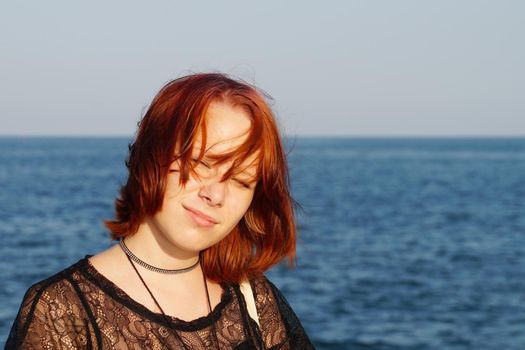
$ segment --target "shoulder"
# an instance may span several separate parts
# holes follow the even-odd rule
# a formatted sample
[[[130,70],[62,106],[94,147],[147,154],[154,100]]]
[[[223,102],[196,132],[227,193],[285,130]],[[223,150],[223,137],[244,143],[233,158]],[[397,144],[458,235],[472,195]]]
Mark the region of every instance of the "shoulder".
[[[47,299],[51,297],[58,298],[66,292],[75,290],[74,285],[75,285],[73,276],[75,272],[79,270],[82,265],[86,263],[87,255],[86,257],[56,273],[31,285],[27,290],[24,296],[23,301],[38,299],[41,299],[45,294]]]
[[[299,319],[279,288],[263,274],[256,277],[250,278],[250,283],[254,292],[254,296],[258,315],[260,319],[262,336],[268,347],[275,347],[279,348],[282,346],[292,349],[314,349]]]
[[[80,306],[79,291],[73,278],[74,272],[78,269],[80,264],[85,258],[76,263],[54,274],[31,285],[24,294],[18,313],[14,321],[6,344],[6,348],[15,344],[21,344],[29,336],[40,336],[41,339],[47,339],[48,335],[53,332],[53,328],[68,320],[81,314]]]
[[[268,301],[270,299],[281,298],[285,298],[281,292],[277,286],[266,276],[266,275],[262,274],[257,276],[249,278],[249,280],[253,290],[255,299],[260,302]]]
[[[278,287],[273,283],[263,274],[249,279],[252,288],[256,306],[257,312],[262,323],[271,322],[273,323],[281,318],[283,302],[285,299]]]

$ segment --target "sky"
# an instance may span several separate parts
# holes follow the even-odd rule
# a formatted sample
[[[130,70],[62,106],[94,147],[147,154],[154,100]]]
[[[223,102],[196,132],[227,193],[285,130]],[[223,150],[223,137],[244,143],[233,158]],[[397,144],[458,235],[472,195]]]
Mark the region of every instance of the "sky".
[[[494,1],[403,1],[173,1],[57,1],[4,1],[0,6],[0,135],[113,136],[130,136],[158,90],[171,79],[195,72],[218,71],[233,75],[254,84],[272,96],[272,106],[284,135],[306,136],[525,136],[525,20],[525,1]]]

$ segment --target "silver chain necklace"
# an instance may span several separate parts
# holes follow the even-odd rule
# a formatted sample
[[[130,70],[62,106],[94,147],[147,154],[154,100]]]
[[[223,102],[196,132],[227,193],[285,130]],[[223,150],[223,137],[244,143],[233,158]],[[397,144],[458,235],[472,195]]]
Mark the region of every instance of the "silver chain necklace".
[[[126,254],[128,256],[136,263],[149,270],[160,273],[167,274],[177,274],[187,272],[192,270],[196,268],[200,261],[200,256],[196,263],[188,267],[180,269],[165,269],[153,266],[147,263],[139,258],[129,250],[129,249],[125,244],[123,239],[120,239],[119,244]]]

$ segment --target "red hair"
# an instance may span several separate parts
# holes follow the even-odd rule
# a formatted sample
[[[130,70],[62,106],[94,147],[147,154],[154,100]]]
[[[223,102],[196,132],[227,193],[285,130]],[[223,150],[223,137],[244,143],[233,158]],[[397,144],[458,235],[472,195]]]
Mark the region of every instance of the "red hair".
[[[295,257],[296,237],[296,228],[294,212],[294,201],[290,194],[289,175],[285,152],[275,119],[263,93],[246,83],[218,73],[206,73],[186,76],[170,81],[157,94],[139,124],[135,141],[129,145],[129,155],[126,163],[129,173],[127,182],[120,190],[120,196],[115,200],[116,219],[103,221],[115,240],[134,234],[147,216],[152,216],[161,209],[170,165],[177,159],[180,164],[180,184],[184,185],[189,179],[190,173],[195,173],[191,154],[197,134],[201,133],[202,146],[199,158],[203,157],[206,146],[206,131],[205,112],[211,102],[220,101],[246,110],[252,119],[250,130],[245,142],[235,150],[227,154],[218,155],[215,160],[220,163],[233,159],[232,165],[222,178],[226,179],[242,169],[237,169],[250,155],[256,155],[257,179],[253,199],[246,213],[233,230],[223,239],[203,252],[202,266],[207,277],[217,282],[223,281],[238,282],[245,277],[259,275],[285,258],[293,265]]]

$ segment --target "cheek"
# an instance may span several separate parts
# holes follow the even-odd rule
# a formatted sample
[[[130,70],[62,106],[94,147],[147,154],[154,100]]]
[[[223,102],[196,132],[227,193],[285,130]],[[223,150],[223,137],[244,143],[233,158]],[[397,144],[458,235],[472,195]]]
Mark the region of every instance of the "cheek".
[[[239,220],[243,217],[248,208],[249,208],[253,198],[253,193],[242,193],[242,195],[237,196],[238,200],[235,201],[234,206],[232,213],[232,216],[235,216],[236,219]]]
[[[186,193],[196,191],[198,188],[199,184],[191,175],[190,177],[184,186],[180,186],[180,177],[178,172],[174,172],[168,176],[166,184],[165,193],[165,200],[176,198],[182,198]]]

